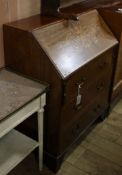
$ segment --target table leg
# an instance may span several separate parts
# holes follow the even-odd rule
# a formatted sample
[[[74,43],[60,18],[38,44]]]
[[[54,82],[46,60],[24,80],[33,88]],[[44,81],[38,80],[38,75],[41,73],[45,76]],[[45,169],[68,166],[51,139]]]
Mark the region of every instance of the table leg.
[[[43,117],[44,109],[43,108],[39,110],[38,113],[38,134],[39,148],[39,169],[42,170],[43,166]]]

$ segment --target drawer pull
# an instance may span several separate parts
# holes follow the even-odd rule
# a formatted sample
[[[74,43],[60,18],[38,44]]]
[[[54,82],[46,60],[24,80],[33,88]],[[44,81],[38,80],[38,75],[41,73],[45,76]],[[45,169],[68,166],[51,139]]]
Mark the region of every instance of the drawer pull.
[[[104,82],[102,82],[96,87],[98,92],[103,90],[104,88]]]
[[[102,107],[98,104],[93,110],[95,111],[93,112],[99,112],[101,108]]]
[[[80,132],[81,130],[81,128],[79,124],[75,124],[77,125],[72,129],[72,133],[75,138]]]
[[[77,94],[76,98],[75,107],[76,110],[80,110],[81,108],[82,96],[81,92],[82,84],[80,84],[82,83],[78,84],[77,90]]]
[[[99,67],[100,69],[104,69],[104,68],[107,64],[107,62],[105,61],[101,63],[100,62]]]
[[[86,78],[82,78],[78,83],[75,84],[81,88],[85,85],[86,81]]]

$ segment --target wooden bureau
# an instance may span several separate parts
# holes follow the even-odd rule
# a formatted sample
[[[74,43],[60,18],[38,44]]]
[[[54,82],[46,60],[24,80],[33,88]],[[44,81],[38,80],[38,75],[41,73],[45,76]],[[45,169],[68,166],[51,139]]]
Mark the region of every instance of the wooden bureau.
[[[44,153],[45,163],[54,171],[58,170],[65,154],[70,146],[90,127],[98,117],[105,117],[109,107],[109,97],[111,89],[110,87],[111,83],[113,68],[113,48],[117,45],[117,41],[101,17],[95,9],[84,14],[78,15],[78,21],[73,21],[61,20],[54,18],[42,17],[38,15],[30,18],[4,25],[4,38],[5,58],[6,66],[11,69],[41,81],[44,81],[50,84],[50,90],[47,96],[47,105],[45,111]]]

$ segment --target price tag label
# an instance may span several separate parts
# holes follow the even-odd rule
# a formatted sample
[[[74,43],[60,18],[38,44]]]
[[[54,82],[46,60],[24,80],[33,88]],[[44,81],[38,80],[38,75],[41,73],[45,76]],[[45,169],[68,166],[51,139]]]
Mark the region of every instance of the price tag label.
[[[81,94],[78,94],[76,101],[76,106],[80,105],[81,104],[82,96]]]

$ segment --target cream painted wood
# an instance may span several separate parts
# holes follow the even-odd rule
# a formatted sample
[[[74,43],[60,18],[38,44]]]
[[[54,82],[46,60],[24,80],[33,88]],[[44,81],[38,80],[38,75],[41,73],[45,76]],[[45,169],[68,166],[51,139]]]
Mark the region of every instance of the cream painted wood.
[[[12,131],[0,140],[0,175],[6,175],[8,173],[19,163],[28,155],[39,145],[38,142],[35,141],[15,130],[12,130]]]
[[[9,117],[2,122],[0,124],[0,138],[4,136],[6,134],[12,129],[14,128],[21,123],[30,116],[37,111],[40,110],[40,100],[42,99],[38,98],[27,105],[20,110]]]
[[[43,116],[44,110],[42,109],[38,111],[38,134],[39,148],[39,169],[42,170],[42,166],[44,165],[42,165],[43,159]]]
[[[0,122],[0,149],[1,151],[1,145],[5,144],[1,141],[5,140],[5,143],[8,143],[8,145],[6,145],[6,150],[9,150],[10,153],[10,139],[12,143],[12,147],[14,146],[15,148],[15,156],[17,155],[17,151],[18,145],[14,144],[13,143],[15,143],[17,140],[17,144],[19,143],[20,145],[20,147],[24,145],[28,144],[28,150],[27,147],[25,151],[23,149],[22,151],[22,155],[15,157],[12,158],[12,154],[10,155],[11,159],[7,158],[7,154],[9,155],[7,151],[2,152],[5,154],[5,159],[3,160],[4,164],[2,163],[2,159],[0,159],[0,175],[5,175],[6,173],[7,172],[12,169],[20,162],[34,149],[39,145],[39,166],[40,170],[42,170],[43,164],[43,114],[44,110],[43,107],[44,107],[46,102],[45,97],[46,99],[46,94],[44,94],[42,95],[26,105],[18,111],[12,115],[10,117],[6,118]],[[17,134],[19,135],[14,137],[15,132],[14,134],[13,132],[13,136],[10,135],[14,139],[9,138],[9,135],[7,135],[7,133],[11,132],[11,130],[21,123],[26,119],[31,116],[31,115],[36,112],[37,112],[38,116],[38,145],[34,140],[33,142],[31,138],[31,143],[30,142],[30,139],[28,143],[28,137],[26,143],[26,138],[22,138],[20,133]],[[2,155],[0,151],[0,157],[4,157],[3,154]],[[25,154],[24,156],[23,151],[26,153]],[[6,162],[6,160],[9,160],[9,162]],[[34,146],[29,145],[29,143],[31,144]],[[10,166],[7,165],[10,163]],[[4,138],[8,138],[7,140]],[[19,137],[20,135],[20,139]],[[3,145],[2,147],[4,147]],[[2,165],[2,169],[1,167]],[[7,170],[6,168],[7,166]],[[22,140],[23,139],[25,140]],[[14,157],[14,154],[13,155]]]
[[[71,5],[79,3],[84,1],[86,0],[60,0],[60,5],[61,3],[60,7],[62,8],[63,7],[71,6]]]
[[[43,108],[46,104],[46,94],[43,94],[41,97],[41,108],[42,109],[38,110],[38,135],[39,149],[39,169],[42,170],[43,166],[43,162],[42,164],[43,160],[43,122],[44,108]]]

